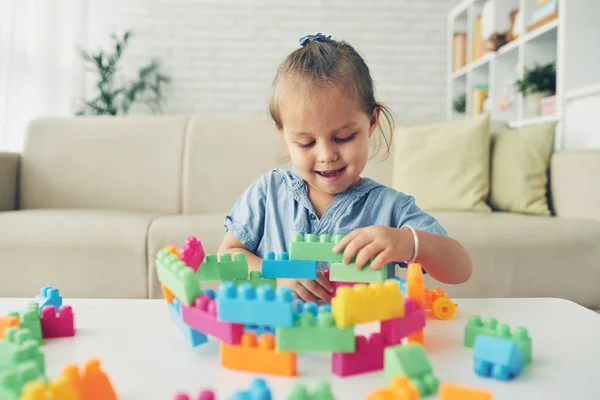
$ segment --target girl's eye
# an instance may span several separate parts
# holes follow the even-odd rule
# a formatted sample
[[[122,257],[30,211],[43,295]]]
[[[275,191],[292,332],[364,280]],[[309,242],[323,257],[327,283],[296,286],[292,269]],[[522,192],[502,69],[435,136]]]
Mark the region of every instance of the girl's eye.
[[[298,145],[302,148],[308,148],[312,146],[315,142],[313,141],[311,142],[306,144],[298,143]]]
[[[342,143],[350,141],[356,136],[356,133],[354,133],[349,136],[344,138],[336,138],[335,141]]]

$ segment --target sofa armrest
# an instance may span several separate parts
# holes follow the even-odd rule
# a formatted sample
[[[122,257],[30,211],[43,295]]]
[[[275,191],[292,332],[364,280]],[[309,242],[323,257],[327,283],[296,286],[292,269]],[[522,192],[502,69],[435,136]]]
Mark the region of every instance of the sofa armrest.
[[[592,219],[600,220],[600,150],[568,150],[554,153],[551,160],[550,176],[551,196],[554,210],[557,216]]]
[[[0,211],[9,211],[17,209],[18,184],[18,180],[20,161],[20,153],[0,152]]]

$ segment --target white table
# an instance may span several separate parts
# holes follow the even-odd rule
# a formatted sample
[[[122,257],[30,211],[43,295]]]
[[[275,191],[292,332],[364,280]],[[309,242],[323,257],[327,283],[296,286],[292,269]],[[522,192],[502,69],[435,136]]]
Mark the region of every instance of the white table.
[[[455,319],[448,321],[429,320],[425,331],[427,351],[436,376],[442,381],[492,390],[495,399],[595,399],[600,397],[600,315],[571,302],[557,299],[454,299],[459,305]],[[166,301],[158,300],[118,300],[64,299],[64,303],[73,307],[77,332],[75,338],[47,339],[42,349],[46,356],[47,374],[56,378],[65,362],[82,365],[86,358],[99,357],[121,399],[159,399],[170,400],[177,391],[184,390],[196,394],[200,388],[214,387],[220,400],[226,399],[233,392],[249,387],[254,374],[229,370],[221,367],[219,359],[219,343],[214,339],[193,349],[169,318]],[[483,317],[496,317],[499,321],[528,328],[533,341],[533,362],[515,381],[507,382],[478,377],[473,371],[472,349],[463,348],[463,329],[469,314],[479,314]],[[345,378],[333,377],[330,372],[330,355],[325,353],[311,353],[298,356],[298,378],[262,376],[267,380],[275,399],[286,399],[292,383],[298,380],[312,384],[321,376],[330,379],[337,399],[363,399],[370,391],[385,385],[382,371]],[[23,308],[28,299],[0,299],[0,315]],[[376,328],[373,324],[359,326],[358,332],[369,332]]]

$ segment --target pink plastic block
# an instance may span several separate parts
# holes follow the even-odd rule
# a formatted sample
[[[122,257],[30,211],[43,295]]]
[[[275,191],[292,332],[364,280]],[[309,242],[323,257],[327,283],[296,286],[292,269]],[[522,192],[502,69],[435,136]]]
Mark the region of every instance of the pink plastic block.
[[[190,306],[181,305],[181,313],[183,321],[192,328],[206,334],[214,337],[225,343],[233,345],[239,343],[244,332],[244,325],[239,323],[224,322],[217,319],[217,305],[216,301],[211,299],[208,295],[204,294],[198,296],[195,300],[194,305]]]
[[[48,338],[71,337],[75,335],[74,321],[74,317],[71,306],[60,306],[58,313],[53,305],[43,307],[40,320],[43,338]]]
[[[342,377],[375,371],[382,370],[384,365],[384,353],[385,347],[384,338],[381,333],[373,333],[368,340],[365,336],[361,335],[356,336],[356,349],[354,353],[333,353],[332,358],[332,374]]]
[[[198,400],[215,400],[216,398],[214,392],[211,390],[204,390],[200,392],[196,398]],[[194,398],[191,398],[188,394],[184,393],[177,393],[173,399],[174,400],[194,400]]]
[[[193,236],[188,236],[185,240],[184,244],[181,247],[179,252],[180,254],[180,259],[196,273],[205,256],[205,252],[201,243]]]
[[[407,336],[424,328],[426,323],[426,312],[425,307],[417,308],[415,300],[407,298],[405,300],[405,313],[404,317],[383,321],[380,322],[380,331],[384,336],[386,346],[401,344],[402,339]]]

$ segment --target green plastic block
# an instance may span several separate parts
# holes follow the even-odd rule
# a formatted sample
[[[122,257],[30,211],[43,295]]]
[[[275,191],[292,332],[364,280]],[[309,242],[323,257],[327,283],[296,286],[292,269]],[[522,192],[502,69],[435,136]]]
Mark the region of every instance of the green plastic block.
[[[349,264],[339,263],[330,263],[330,275],[329,279],[332,281],[343,282],[358,282],[362,283],[383,282],[388,279],[388,275],[387,266],[384,265],[383,267],[377,270],[371,270],[368,262],[361,270],[357,270],[354,263]]]
[[[41,315],[39,305],[37,302],[31,302],[27,304],[25,310],[21,313],[20,324],[20,328],[24,328],[29,329],[33,338],[39,341],[40,345],[43,342],[40,317]]]
[[[421,397],[432,395],[438,392],[439,380],[433,375],[433,371],[423,346],[418,343],[411,343],[387,347],[384,351],[384,372],[386,385],[389,385],[392,377],[399,376],[407,376],[415,387],[419,390]]]
[[[312,313],[307,311],[303,311],[299,315],[296,320],[293,327],[276,327],[275,335],[276,351],[304,352],[354,352],[356,344],[354,333],[354,326],[344,328],[340,328],[335,325],[333,317],[330,312],[318,312],[316,319]]]
[[[464,334],[464,346],[471,348],[474,346],[476,336],[481,334],[499,338],[507,339],[515,341],[523,356],[524,365],[529,364],[532,360],[532,341],[526,328],[519,326],[511,330],[509,324],[500,323],[494,318],[487,318],[484,322],[479,315],[471,315],[468,322],[465,327]]]
[[[251,271],[249,278],[245,279],[233,279],[232,281],[236,287],[243,283],[249,283],[256,289],[260,285],[266,284],[270,286],[275,290],[277,289],[277,283],[276,279],[272,278],[262,278],[260,271]]]
[[[302,233],[296,233],[292,239],[290,246],[289,260],[305,260],[331,262],[342,262],[343,252],[337,253],[333,253],[333,248],[343,237],[343,235],[335,235],[332,242],[330,235],[321,235],[318,239],[315,234],[307,234],[305,238]]]
[[[294,383],[292,387],[291,391],[287,399],[290,400],[336,400],[331,390],[330,383],[325,380],[318,380],[314,391],[310,392],[305,385],[299,382]]]
[[[8,367],[0,368],[0,399],[6,400],[17,399],[20,397],[22,389],[28,382],[35,380],[39,380],[43,378],[43,374],[40,372],[38,364],[34,361],[30,361]]]
[[[220,256],[220,261],[216,254],[208,254],[200,266],[196,273],[196,277],[198,281],[231,281],[235,279],[247,279],[248,275],[248,265],[245,253],[241,252],[236,252],[232,260],[232,255],[229,253],[225,253]]]
[[[156,267],[158,280],[166,286],[181,302],[187,306],[193,305],[196,297],[202,292],[193,270],[166,249],[162,249],[157,253],[156,262]]]
[[[44,374],[45,370],[44,354],[40,350],[40,343],[32,337],[31,332],[25,328],[10,328],[5,331],[5,340],[0,341],[0,368],[10,367],[31,361],[36,363],[40,372]]]

